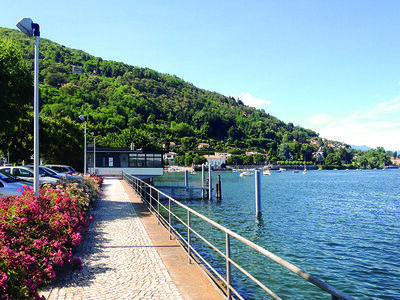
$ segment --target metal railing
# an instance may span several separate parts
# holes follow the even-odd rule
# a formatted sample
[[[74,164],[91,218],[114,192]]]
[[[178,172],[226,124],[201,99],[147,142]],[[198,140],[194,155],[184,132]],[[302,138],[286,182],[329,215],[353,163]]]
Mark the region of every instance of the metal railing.
[[[282,299],[230,257],[231,256],[232,247],[231,240],[233,238],[295,274],[311,283],[322,290],[330,294],[332,300],[341,299],[348,300],[354,298],[337,289],[276,255],[252,242],[201,214],[186,206],[149,184],[132,175],[123,172],[122,177],[134,190],[148,207],[151,213],[155,215],[159,223],[163,225],[168,230],[170,237],[174,236],[181,244],[188,254],[188,261],[194,260],[205,267],[208,274],[212,277],[215,282],[219,282],[227,299],[237,298],[244,299],[232,285],[232,265],[243,274],[275,299]],[[193,215],[205,222],[204,226],[210,226],[222,232],[225,236],[225,253],[219,249],[192,227],[191,228],[191,220]],[[222,257],[226,265],[226,272],[225,276],[221,274],[193,247],[192,238],[193,235],[203,242],[220,256]],[[186,214],[186,221],[171,210],[172,205],[179,206]],[[176,224],[174,225],[172,221],[173,216],[185,231],[178,230]],[[161,212],[162,209],[168,216],[164,216]],[[162,197],[165,201],[160,201]]]

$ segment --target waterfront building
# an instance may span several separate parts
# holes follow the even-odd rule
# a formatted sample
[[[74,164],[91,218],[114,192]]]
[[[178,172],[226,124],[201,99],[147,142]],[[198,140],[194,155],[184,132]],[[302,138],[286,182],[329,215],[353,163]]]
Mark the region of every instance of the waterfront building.
[[[88,168],[89,172],[101,175],[113,175],[117,176],[121,175],[123,170],[129,174],[137,176],[145,176],[150,177],[163,175],[163,151],[142,149],[132,150],[130,148],[118,147],[96,147],[94,153],[94,147],[87,147],[87,154]],[[94,165],[94,157],[96,161]],[[95,165],[96,170],[93,169]]]
[[[204,155],[204,156],[207,160],[208,165],[216,169],[220,169],[222,166],[222,165],[226,163],[226,158],[221,156],[213,155]]]

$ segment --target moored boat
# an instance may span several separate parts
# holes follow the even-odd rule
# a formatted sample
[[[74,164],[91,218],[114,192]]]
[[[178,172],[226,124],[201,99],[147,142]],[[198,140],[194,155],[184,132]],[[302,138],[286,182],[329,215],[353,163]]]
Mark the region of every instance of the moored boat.
[[[253,174],[253,173],[249,171],[247,171],[240,173],[239,177],[240,176],[252,176]]]

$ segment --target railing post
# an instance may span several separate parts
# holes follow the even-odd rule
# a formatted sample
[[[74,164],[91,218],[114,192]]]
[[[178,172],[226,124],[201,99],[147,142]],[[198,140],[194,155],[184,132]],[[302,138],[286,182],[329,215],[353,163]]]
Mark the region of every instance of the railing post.
[[[227,289],[226,291],[227,299],[231,299],[230,280],[231,274],[230,255],[230,236],[227,232],[225,235],[226,235],[226,281]]]
[[[157,192],[157,214],[158,224],[160,224],[160,194],[158,190]]]
[[[151,186],[149,186],[150,194],[150,210],[153,210],[154,212],[153,203],[153,187]]]
[[[190,212],[191,211],[187,210],[187,238],[188,254],[188,262],[190,265],[191,261],[191,257],[190,259],[191,253],[191,238],[190,234],[191,228],[190,229],[191,224],[190,219]]]
[[[171,236],[171,200],[172,199],[168,198],[169,202],[169,207],[168,211],[169,219],[168,223],[169,225],[169,237],[170,241],[172,239]]]

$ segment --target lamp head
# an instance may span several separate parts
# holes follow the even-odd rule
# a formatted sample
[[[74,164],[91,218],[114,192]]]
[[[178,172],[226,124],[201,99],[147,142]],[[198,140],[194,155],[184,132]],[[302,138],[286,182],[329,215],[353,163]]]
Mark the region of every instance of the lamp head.
[[[84,115],[80,115],[79,118],[80,120],[84,121],[85,120],[85,116]]]
[[[22,18],[16,25],[21,31],[29,37],[35,36],[39,37],[40,35],[39,24],[35,23],[29,18]]]
[[[29,37],[32,37],[33,35],[33,27],[32,29],[33,21],[29,18],[22,18],[16,25],[21,31]]]

